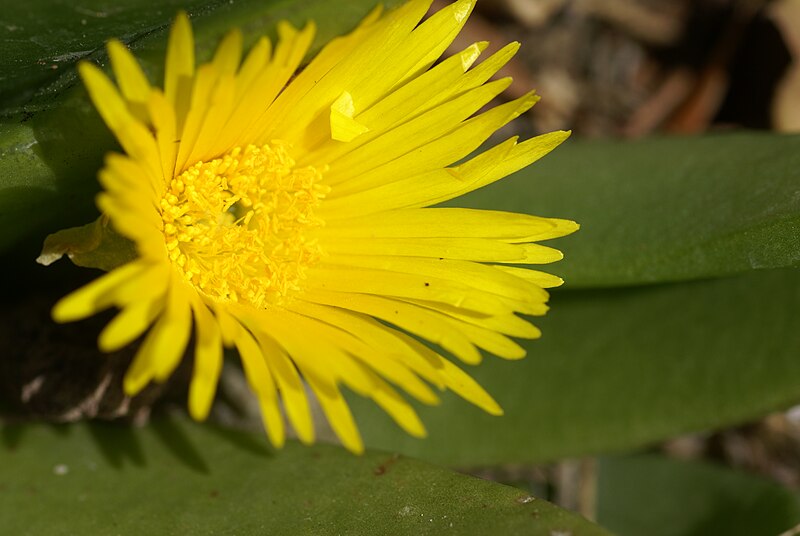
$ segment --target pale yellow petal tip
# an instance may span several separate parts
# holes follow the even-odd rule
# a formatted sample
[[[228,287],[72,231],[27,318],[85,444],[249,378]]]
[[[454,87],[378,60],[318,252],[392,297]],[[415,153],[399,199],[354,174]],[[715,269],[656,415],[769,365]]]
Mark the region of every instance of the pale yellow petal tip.
[[[282,449],[285,445],[285,436],[282,432],[280,433],[268,429],[267,432],[268,438],[270,442],[275,449]]]
[[[345,91],[332,104],[330,110],[330,119],[331,137],[335,140],[345,142],[351,141],[360,135],[368,131],[369,128],[361,124],[353,118],[355,111],[355,107],[352,96],[349,92]]]
[[[425,439],[428,435],[427,430],[422,422],[417,418],[413,421],[404,423],[403,430],[407,433],[413,437],[420,439]]]
[[[100,77],[105,78],[105,75],[99,67],[90,61],[82,60],[78,62],[77,69],[79,74],[85,85],[91,88]]]
[[[300,42],[304,42],[309,46],[317,30],[316,25],[314,21],[308,21],[302,30],[298,30],[293,24],[285,20],[279,21],[277,26],[278,42],[285,42],[292,41],[296,39],[300,39]],[[292,45],[297,47],[297,41]]]
[[[295,425],[294,430],[298,440],[303,444],[307,446],[314,444],[315,440],[315,433],[313,427],[309,428],[302,428]]]
[[[520,346],[511,350],[510,348],[509,351],[502,355],[497,355],[502,359],[509,361],[516,361],[521,360],[525,358],[527,354],[526,350]]]
[[[194,63],[193,46],[194,48],[194,39],[193,32],[188,13],[181,9],[177,14],[170,29],[167,48],[168,48],[168,59],[171,54],[177,54],[180,59],[179,63]],[[169,69],[169,58],[166,65]]]
[[[205,421],[209,415],[213,402],[215,390],[215,386],[209,381],[194,377],[190,386],[188,405],[191,418],[199,422]]]
[[[428,391],[422,396],[415,397],[422,403],[429,406],[439,406],[441,403],[441,398],[432,391]],[[445,386],[441,385],[441,387]]]
[[[343,446],[350,452],[355,455],[363,455],[365,450],[364,445],[360,437],[355,439],[357,441],[348,441],[342,440]]]
[[[570,220],[559,220],[559,229],[563,234],[560,236],[566,236],[570,234],[574,233],[580,229],[580,224],[574,221]]]
[[[279,449],[284,447],[286,438],[282,418],[276,406],[271,405],[274,403],[261,401],[262,423],[268,439],[274,448]],[[271,406],[269,409],[265,406]]]
[[[382,4],[378,4],[371,10],[367,16],[362,19],[358,26],[358,29],[364,28],[376,22],[380,18],[383,13],[384,7]]]
[[[465,21],[470,15],[475,5],[477,0],[461,0],[452,5],[451,8],[453,11],[453,16],[457,23],[461,23]]]
[[[504,416],[504,411],[502,408],[494,399],[487,395],[489,400],[484,400],[480,407],[487,413],[494,416]]]
[[[122,42],[115,38],[111,38],[106,44],[107,50],[113,61],[114,57],[121,54],[125,54],[128,50]]]
[[[172,30],[177,32],[178,31],[184,33],[188,30],[191,33],[191,25],[188,13],[184,10],[179,10],[177,13],[172,25]]]
[[[128,368],[128,370],[123,379],[123,391],[126,396],[132,397],[138,394],[146,386],[150,379],[150,376],[142,373],[136,374],[132,373],[134,367]]]
[[[54,321],[58,323],[65,323],[75,321],[90,316],[95,313],[91,312],[87,314],[83,311],[78,311],[71,305],[70,294],[57,302],[53,307],[51,311],[51,316]]]
[[[113,338],[114,334],[107,329],[103,329],[98,337],[97,342],[98,349],[102,352],[109,353],[119,349],[119,347],[116,342]]]

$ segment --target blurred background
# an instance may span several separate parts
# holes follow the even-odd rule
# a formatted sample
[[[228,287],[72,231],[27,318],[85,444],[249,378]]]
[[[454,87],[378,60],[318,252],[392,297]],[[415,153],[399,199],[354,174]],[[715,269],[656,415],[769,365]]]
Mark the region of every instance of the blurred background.
[[[454,52],[478,40],[488,40],[496,47],[513,39],[523,43],[522,49],[504,72],[515,79],[508,91],[510,97],[520,96],[533,86],[544,99],[530,112],[536,130],[572,129],[576,135],[587,137],[617,137],[636,138],[655,133],[686,134],[733,128],[766,129],[782,132],[800,132],[800,1],[790,0],[482,0],[452,48]]]

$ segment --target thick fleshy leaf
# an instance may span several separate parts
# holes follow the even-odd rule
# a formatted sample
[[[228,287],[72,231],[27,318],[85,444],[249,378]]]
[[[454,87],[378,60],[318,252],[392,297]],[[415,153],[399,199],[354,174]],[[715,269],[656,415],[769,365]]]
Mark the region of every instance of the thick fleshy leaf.
[[[78,60],[88,59],[101,65],[108,64],[103,41],[115,36],[129,43],[152,81],[161,83],[167,30],[180,4],[191,14],[200,61],[208,60],[224,33],[235,27],[241,27],[248,48],[262,34],[274,35],[278,20],[288,20],[299,26],[314,19],[318,29],[313,52],[334,36],[350,31],[375,5],[375,0],[361,0],[339,3],[317,0],[299,3],[259,0],[171,2],[154,10],[150,1],[134,0],[122,6],[103,0],[84,0],[60,7],[45,0],[33,0],[4,11],[2,24],[15,30],[0,37],[0,95],[13,94],[13,99],[0,99],[0,252],[29,236],[40,242],[46,234],[68,227],[84,224],[98,216],[92,199],[98,188],[96,176],[102,165],[104,154],[116,147],[113,138],[89,102],[74,67]],[[38,47],[20,46],[20,42],[44,43]],[[400,1],[383,2],[388,8]],[[63,28],[53,33],[53,27]]]
[[[639,141],[568,141],[546,158],[494,187],[451,202],[460,206],[490,207],[575,220],[581,224],[581,231],[553,243],[565,253],[565,260],[552,268],[566,280],[565,288],[624,286],[722,276],[753,270],[800,265],[800,136],[746,133],[694,137],[654,139]]]
[[[448,395],[437,408],[420,408],[420,414],[430,433],[423,442],[406,437],[364,402],[353,400],[367,446],[394,449],[409,455],[456,465],[477,465],[521,461],[536,462],[645,445],[680,433],[734,424],[795,403],[800,399],[800,341],[800,269],[757,271],[733,278],[633,288],[554,293],[550,315],[537,321],[545,335],[541,340],[523,342],[529,354],[525,360],[511,363],[494,358],[485,360],[481,366],[467,369],[497,400],[506,412],[502,417],[492,417]]]
[[[607,531],[515,488],[492,483],[389,454],[370,452],[359,458],[339,448],[327,446],[305,447],[293,443],[277,454],[268,451],[263,437],[175,420],[155,423],[141,429],[95,424],[49,427],[43,425],[7,426],[1,431],[4,444],[0,448],[0,519],[7,534],[79,534],[87,536],[112,533],[129,534],[235,534],[243,536],[269,534],[312,534],[473,535],[494,534],[599,536],[610,535]]]
[[[800,501],[793,492],[765,479],[719,466],[697,462],[684,462],[656,456],[637,456],[604,459],[599,462],[597,516],[599,521],[621,536],[676,536],[699,535],[752,536],[776,536],[800,523]]]
[[[35,112],[58,104],[64,91],[77,82],[74,66],[80,59],[90,59],[104,63],[106,56],[104,45],[112,37],[130,45],[145,62],[147,71],[161,73],[166,33],[178,10],[186,10],[192,18],[201,60],[207,59],[221,36],[234,26],[243,28],[246,46],[266,31],[274,37],[276,23],[283,19],[302,26],[309,20],[315,20],[319,29],[317,46],[350,29],[377,3],[372,0],[358,0],[335,4],[319,0],[307,2],[283,2],[276,0],[238,0],[234,2],[221,2],[214,0],[162,0],[155,9],[151,0],[127,0],[123,2],[108,0],[79,0],[65,3],[48,0],[32,0],[3,5],[3,32],[0,37],[0,115],[10,115],[16,112]],[[382,4],[389,6],[397,4],[399,0],[391,0]]]

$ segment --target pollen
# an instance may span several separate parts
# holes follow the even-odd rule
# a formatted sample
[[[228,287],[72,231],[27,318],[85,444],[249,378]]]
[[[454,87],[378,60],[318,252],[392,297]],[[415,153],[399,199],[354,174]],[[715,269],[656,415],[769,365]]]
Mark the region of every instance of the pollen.
[[[270,145],[238,147],[215,160],[197,162],[171,180],[169,187],[160,202],[165,247],[172,265],[200,292],[217,301],[246,303],[257,308],[283,304],[301,286],[307,268],[319,261],[321,250],[316,240],[308,238],[310,229],[323,226],[323,221],[313,214],[330,188],[320,183],[322,171],[311,166],[298,168],[289,154],[288,144],[274,140]]]

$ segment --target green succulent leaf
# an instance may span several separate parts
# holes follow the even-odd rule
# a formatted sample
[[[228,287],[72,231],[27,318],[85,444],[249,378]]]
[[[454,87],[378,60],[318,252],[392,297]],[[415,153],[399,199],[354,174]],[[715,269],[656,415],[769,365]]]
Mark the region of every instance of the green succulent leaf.
[[[168,29],[178,10],[186,10],[192,19],[197,42],[199,60],[204,61],[210,57],[219,39],[232,28],[239,27],[243,32],[245,45],[249,45],[266,32],[274,37],[277,21],[287,20],[300,27],[313,19],[319,29],[313,51],[333,37],[349,30],[377,3],[373,0],[357,0],[341,3],[313,0],[298,2],[279,0],[162,0],[156,8],[150,0],[77,0],[73,2],[54,2],[50,0],[31,0],[4,5],[2,21],[5,31],[0,36],[0,115],[35,112],[60,105],[71,87],[78,81],[74,65],[83,58],[106,64],[105,42],[115,37],[132,47],[150,75],[159,76],[163,73],[163,59]],[[398,4],[400,0],[391,0],[382,3],[386,8]]]
[[[567,288],[626,286],[724,276],[754,270],[800,265],[800,136],[759,133],[730,134],[628,141],[568,141],[541,161],[494,186],[452,203],[573,219],[581,224],[581,231],[552,244],[565,252],[565,259],[550,269],[565,279]]]
[[[541,340],[524,343],[529,355],[523,360],[511,363],[490,356],[478,367],[466,369],[497,398],[506,413],[501,417],[489,416],[450,395],[436,408],[419,408],[431,435],[423,441],[407,437],[370,405],[353,397],[357,418],[369,447],[395,449],[408,455],[458,466],[516,462],[539,462],[574,456],[635,448],[685,432],[732,425],[800,402],[800,331],[796,312],[800,309],[800,269],[756,271],[733,278],[631,288],[554,293],[549,316],[537,320],[544,334]]]
[[[699,535],[752,536],[760,535],[771,536],[781,534],[800,523],[800,501],[794,493],[766,479],[709,463],[680,461],[653,455],[604,459],[599,462],[597,516],[599,521],[621,536],[676,536]]]
[[[390,454],[370,452],[358,458],[337,447],[321,445],[308,448],[291,442],[278,454],[266,449],[264,437],[176,420],[156,422],[141,429],[87,423],[72,426],[6,425],[2,430],[0,460],[0,517],[5,533],[49,535],[62,534],[163,534],[222,535],[304,534],[479,535],[492,534],[606,536],[610,533],[578,516],[559,509],[520,490],[470,477]]]

